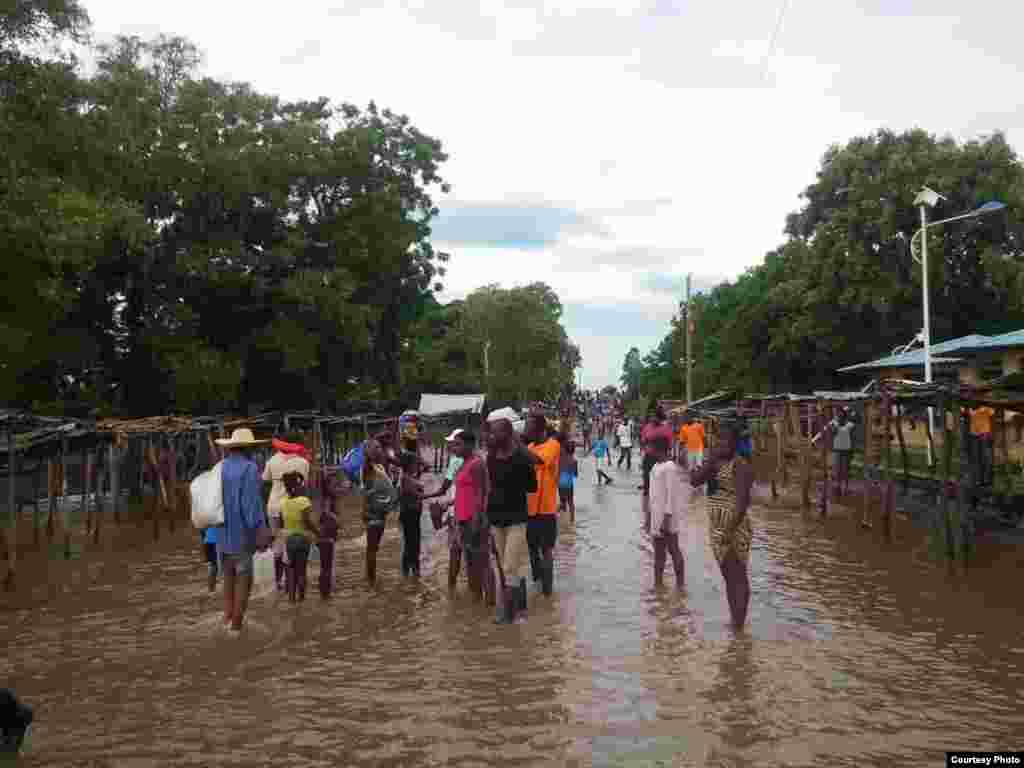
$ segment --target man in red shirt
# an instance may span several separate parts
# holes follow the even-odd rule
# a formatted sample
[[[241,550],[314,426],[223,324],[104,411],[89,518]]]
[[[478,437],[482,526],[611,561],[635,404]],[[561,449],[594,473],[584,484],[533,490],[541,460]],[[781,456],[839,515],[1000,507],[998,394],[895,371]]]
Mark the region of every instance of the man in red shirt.
[[[665,437],[671,446],[673,438],[673,431],[662,408],[659,406],[648,412],[647,421],[641,431],[641,444],[643,455],[642,465],[643,477],[643,483],[641,487],[644,497],[649,495],[650,476],[651,470],[656,462],[655,453],[652,441],[659,437]]]

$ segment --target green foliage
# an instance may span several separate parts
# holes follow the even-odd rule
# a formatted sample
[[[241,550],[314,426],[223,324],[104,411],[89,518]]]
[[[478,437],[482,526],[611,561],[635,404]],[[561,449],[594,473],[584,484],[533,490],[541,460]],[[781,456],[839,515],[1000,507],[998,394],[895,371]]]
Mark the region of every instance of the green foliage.
[[[439,169],[447,158],[440,143],[388,109],[315,101],[286,102],[242,84],[197,77],[200,54],[186,39],[122,37],[98,49],[96,75],[85,78],[73,61],[45,61],[19,52],[18,46],[65,34],[82,40],[88,19],[74,0],[22,1],[0,11],[0,240],[5,256],[0,302],[0,339],[8,352],[0,369],[0,397],[7,402],[63,410],[136,414],[258,407],[327,407],[348,396],[393,398],[430,382],[466,386],[465,375],[445,376],[458,355],[453,339],[441,344],[461,309],[440,307],[434,298],[449,255],[434,251],[429,241],[435,190],[448,191]],[[522,354],[533,361],[565,340],[538,318],[538,329]],[[561,309],[556,296],[534,285],[532,300],[556,321]]]
[[[720,388],[737,387],[749,392],[809,391],[818,388],[848,388],[857,382],[836,373],[837,368],[882,356],[912,338],[921,328],[921,271],[909,252],[910,239],[921,223],[913,200],[923,184],[940,191],[950,199],[932,212],[932,220],[954,216],[993,199],[1008,204],[1009,212],[929,229],[932,338],[945,339],[976,332],[995,333],[1024,327],[1024,271],[1020,259],[1024,246],[1024,170],[1002,134],[961,144],[916,130],[898,134],[886,130],[828,149],[814,183],[804,189],[804,206],[786,219],[787,240],[739,278],[691,299],[691,310],[694,321],[694,394],[698,397]],[[639,389],[647,396],[682,390],[680,327],[677,320],[661,345],[645,358]]]

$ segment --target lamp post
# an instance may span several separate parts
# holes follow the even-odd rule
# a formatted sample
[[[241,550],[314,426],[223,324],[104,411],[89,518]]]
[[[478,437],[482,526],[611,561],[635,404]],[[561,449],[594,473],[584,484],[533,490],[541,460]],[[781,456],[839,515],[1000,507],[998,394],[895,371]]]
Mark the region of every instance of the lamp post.
[[[921,227],[910,240],[911,255],[917,260],[913,253],[913,242],[919,234],[921,238],[921,258],[919,262],[922,267],[923,331],[925,382],[932,383],[929,295],[927,248],[927,228],[960,220],[978,217],[1001,210],[1006,207],[1003,203],[994,201],[983,204],[973,211],[956,216],[928,223],[927,209],[934,206],[943,196],[924,186],[915,199],[914,204],[920,207]],[[934,434],[933,410],[929,405],[928,412],[929,431]],[[930,440],[927,447],[928,466],[934,465]]]

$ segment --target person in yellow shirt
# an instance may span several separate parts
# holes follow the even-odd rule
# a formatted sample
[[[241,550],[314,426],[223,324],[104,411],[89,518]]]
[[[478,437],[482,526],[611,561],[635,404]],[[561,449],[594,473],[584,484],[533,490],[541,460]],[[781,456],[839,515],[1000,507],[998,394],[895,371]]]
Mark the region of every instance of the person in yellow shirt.
[[[312,544],[321,538],[320,530],[313,518],[312,502],[306,494],[304,477],[298,472],[288,472],[282,478],[288,497],[281,502],[282,528],[285,535],[286,555],[286,586],[289,602],[304,601],[306,588],[306,571]]]
[[[554,432],[548,430],[546,419],[541,411],[531,411],[527,417],[524,434],[529,452],[538,459],[534,467],[537,483],[537,491],[528,495],[528,515],[527,536],[533,580],[541,582],[542,590],[545,595],[551,595],[553,588],[553,550],[557,540],[558,522],[558,482],[562,445],[554,436]]]

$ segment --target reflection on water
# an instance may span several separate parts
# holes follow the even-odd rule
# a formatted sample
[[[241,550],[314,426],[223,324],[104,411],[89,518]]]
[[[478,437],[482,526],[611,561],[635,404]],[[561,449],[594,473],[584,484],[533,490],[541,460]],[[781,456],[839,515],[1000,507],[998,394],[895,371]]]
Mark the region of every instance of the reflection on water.
[[[650,540],[641,532],[640,498],[626,474],[615,486],[598,488],[580,483],[576,526],[562,522],[554,597],[531,596],[529,622],[511,627],[493,625],[492,611],[446,589],[446,541],[424,526],[426,560],[420,582],[398,578],[400,535],[389,528],[381,552],[381,585],[373,591],[364,588],[358,518],[346,519],[338,549],[338,592],[331,601],[288,605],[264,583],[256,590],[247,629],[240,638],[225,634],[218,619],[219,594],[208,595],[196,537],[188,530],[142,546],[145,531],[71,563],[52,563],[34,572],[38,585],[4,599],[2,679],[37,710],[29,765],[437,766],[616,765],[769,766],[939,764],[945,749],[1020,748],[1019,694],[1024,678],[1024,619],[1017,610],[1018,549],[981,544],[978,566],[963,577],[928,563],[916,538],[888,545],[839,516],[822,524],[783,508],[756,507],[750,626],[742,633],[731,632],[718,569],[706,546],[703,509],[694,510],[685,527],[686,586],[677,594],[670,568],[662,591],[652,589]],[[22,578],[43,567],[25,563]]]

